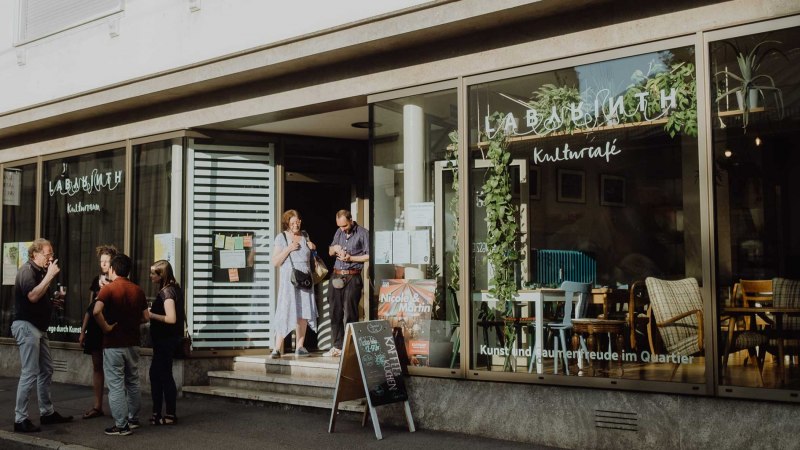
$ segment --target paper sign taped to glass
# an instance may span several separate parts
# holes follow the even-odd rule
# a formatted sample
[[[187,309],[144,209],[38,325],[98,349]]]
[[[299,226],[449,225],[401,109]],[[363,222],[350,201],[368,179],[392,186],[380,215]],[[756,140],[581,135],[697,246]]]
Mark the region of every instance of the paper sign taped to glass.
[[[429,366],[429,348],[431,319],[437,281],[428,279],[415,279],[411,280],[399,279],[388,279],[381,282],[379,294],[378,320],[388,320],[391,326],[401,328],[404,337],[406,349],[411,365],[420,366]]]

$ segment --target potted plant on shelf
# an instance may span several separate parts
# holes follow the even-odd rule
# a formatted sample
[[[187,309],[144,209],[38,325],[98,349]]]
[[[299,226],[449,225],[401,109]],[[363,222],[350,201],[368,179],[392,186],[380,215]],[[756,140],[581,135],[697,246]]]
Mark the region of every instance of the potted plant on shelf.
[[[775,47],[770,47],[760,51],[765,45],[772,44],[780,45],[781,41],[765,40],[757,44],[749,51],[741,50],[729,42],[724,42],[735,51],[739,74],[734,73],[728,70],[723,70],[716,73],[714,77],[723,75],[739,82],[739,85],[727,89],[717,96],[716,100],[718,103],[732,94],[736,94],[737,102],[742,113],[743,123],[743,128],[746,128],[749,122],[749,114],[752,109],[757,107],[759,94],[764,97],[766,93],[773,93],[780,117],[783,118],[783,101],[782,92],[775,84],[774,79],[769,75],[758,72],[765,58],[774,53],[784,55]]]

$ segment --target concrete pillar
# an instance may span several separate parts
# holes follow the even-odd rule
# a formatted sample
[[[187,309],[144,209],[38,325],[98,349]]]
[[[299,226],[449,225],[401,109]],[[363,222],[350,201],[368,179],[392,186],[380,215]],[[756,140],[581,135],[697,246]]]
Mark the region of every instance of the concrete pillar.
[[[403,106],[403,157],[404,169],[403,176],[404,208],[408,208],[410,204],[424,202],[425,190],[425,124],[423,108],[417,105],[409,104]],[[405,279],[419,279],[425,277],[424,271],[417,267],[405,267]],[[415,228],[406,220],[405,230],[411,230]]]

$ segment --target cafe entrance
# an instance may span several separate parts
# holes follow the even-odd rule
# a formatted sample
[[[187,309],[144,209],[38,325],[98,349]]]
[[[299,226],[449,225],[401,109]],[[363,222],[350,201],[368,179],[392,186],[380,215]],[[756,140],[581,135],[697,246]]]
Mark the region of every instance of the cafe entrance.
[[[319,255],[325,262],[328,269],[332,271],[335,259],[329,255],[327,250],[336,230],[335,220],[336,212],[342,209],[349,209],[358,223],[366,225],[365,202],[363,186],[367,184],[366,161],[367,142],[362,140],[307,137],[288,137],[283,142],[283,206],[278,215],[289,209],[297,210],[302,218],[302,228],[317,246]],[[329,284],[325,281],[315,286],[318,315],[316,331],[309,328],[304,345],[309,351],[326,350],[331,347],[330,310],[327,299]],[[284,341],[284,350],[288,352],[294,349],[294,336]]]

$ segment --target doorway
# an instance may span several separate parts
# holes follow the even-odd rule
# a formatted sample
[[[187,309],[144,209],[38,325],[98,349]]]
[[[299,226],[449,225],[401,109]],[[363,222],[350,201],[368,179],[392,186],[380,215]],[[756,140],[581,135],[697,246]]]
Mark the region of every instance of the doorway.
[[[329,270],[333,270],[334,258],[328,255],[328,247],[336,231],[335,216],[340,209],[350,209],[356,198],[364,198],[365,187],[367,183],[366,142],[339,139],[287,137],[283,144],[283,167],[284,171],[283,210],[294,209],[301,213],[303,229],[318,248],[318,254],[325,262]],[[330,316],[327,298],[328,283],[324,282],[315,287],[319,318],[316,332],[309,328],[304,346],[310,351],[328,349],[331,345]],[[285,339],[285,351],[293,347],[291,339]]]

